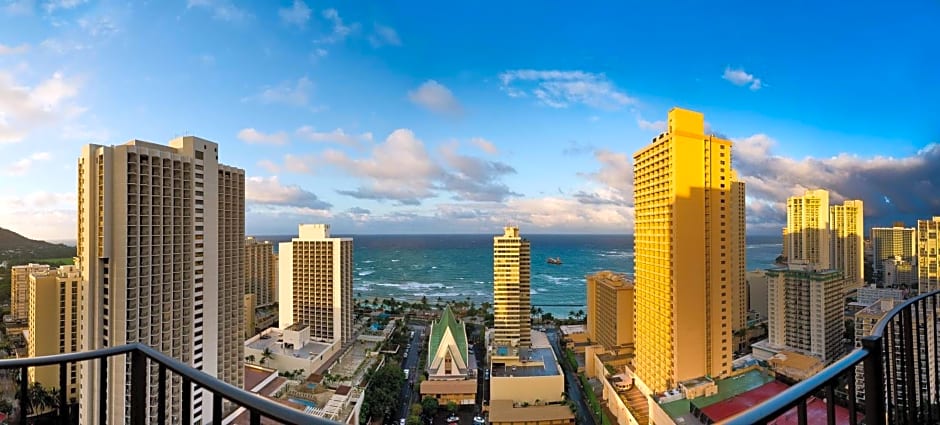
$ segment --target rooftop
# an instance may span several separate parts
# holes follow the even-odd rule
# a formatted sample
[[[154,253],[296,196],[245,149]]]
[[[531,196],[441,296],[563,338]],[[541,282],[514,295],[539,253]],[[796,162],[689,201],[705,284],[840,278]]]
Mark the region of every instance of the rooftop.
[[[758,370],[753,370],[737,376],[716,381],[718,388],[718,393],[714,395],[705,397],[701,397],[694,399],[694,404],[699,407],[706,406],[728,399],[773,381],[772,377]],[[683,399],[661,404],[661,406],[670,417],[674,418],[683,417],[689,414],[691,401],[687,399]]]
[[[521,359],[526,362],[532,362],[532,366],[525,366],[517,364],[512,366],[507,366],[503,364],[494,364],[491,372],[493,377],[507,377],[511,376],[515,377],[524,376],[551,376],[560,374],[559,369],[551,348],[530,348],[525,358]]]
[[[310,341],[298,348],[284,348],[282,342],[278,342],[282,335],[279,330],[272,330],[271,332],[265,333],[271,338],[259,338],[247,344],[247,348],[263,351],[268,348],[274,354],[299,358],[311,359],[318,356],[326,351],[332,344]]]
[[[420,391],[421,395],[430,394],[476,394],[477,388],[477,379],[468,379],[466,380],[428,380],[421,382]]]
[[[489,411],[489,422],[535,422],[559,420],[569,420],[574,418],[574,414],[568,406],[564,405],[553,405],[518,407],[514,407],[512,401],[506,400],[494,400],[490,406]]]

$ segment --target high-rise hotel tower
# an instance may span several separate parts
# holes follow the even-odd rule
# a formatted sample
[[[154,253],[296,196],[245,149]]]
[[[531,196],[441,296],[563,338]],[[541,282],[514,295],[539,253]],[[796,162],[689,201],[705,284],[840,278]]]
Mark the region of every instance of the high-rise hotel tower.
[[[521,237],[518,227],[505,227],[503,236],[494,236],[493,266],[494,276],[494,343],[499,351],[504,348],[508,350],[531,346],[531,318],[530,284],[531,270],[529,241]]]
[[[668,114],[667,131],[653,139],[652,143],[634,154],[635,242],[635,371],[650,390],[657,392],[677,387],[680,382],[705,376],[722,377],[731,372],[734,319],[739,313],[743,291],[744,243],[743,184],[737,181],[732,166],[732,142],[705,133],[703,114],[674,107]]]
[[[171,141],[168,146],[135,140],[116,146],[85,145],[78,163],[78,231],[77,246],[82,283],[82,351],[137,342],[146,344],[207,373],[241,388],[243,381],[244,214],[245,184],[244,170],[218,163],[218,144],[188,135]],[[100,383],[98,362],[84,363],[81,378],[81,421],[86,424],[97,423],[105,413],[109,421],[128,422],[129,358],[112,357],[107,366],[107,412],[98,411],[96,401]],[[182,416],[191,416],[195,423],[207,423],[212,419],[211,396],[201,390],[183,389],[179,376],[167,380],[169,423],[180,423]],[[158,370],[151,364],[147,398],[156,397]],[[193,400],[190,415],[181,412],[181,399],[186,393]],[[150,422],[157,418],[157,403],[149,404]]]
[[[279,325],[282,329],[301,324],[310,326],[310,338],[322,341],[340,341],[342,345],[352,339],[353,315],[352,284],[353,260],[353,239],[331,237],[329,224],[300,224],[298,236],[289,242],[280,243],[278,255]]]

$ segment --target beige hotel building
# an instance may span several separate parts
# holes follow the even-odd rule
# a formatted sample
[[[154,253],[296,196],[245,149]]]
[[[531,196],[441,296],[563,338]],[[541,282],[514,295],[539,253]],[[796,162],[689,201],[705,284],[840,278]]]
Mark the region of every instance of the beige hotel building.
[[[352,296],[353,242],[351,238],[330,237],[330,226],[326,224],[300,224],[298,238],[279,244],[278,254],[279,326],[284,329],[296,324],[309,325],[311,339],[328,342],[339,341],[344,344],[353,338],[353,304]]]
[[[136,140],[115,146],[86,145],[78,162],[78,252],[82,283],[82,351],[141,342],[235,386],[243,387],[243,336],[245,171],[218,162],[218,144],[192,136],[175,138],[167,146]],[[81,423],[98,423],[104,413],[112,421],[123,422],[128,416],[129,364],[117,356],[109,361],[107,370],[108,412],[96,410],[100,381],[97,361],[84,364],[81,376],[81,406]],[[211,396],[201,390],[191,392],[193,422],[208,423],[212,419]],[[181,416],[181,378],[174,376],[167,381],[169,423],[179,423]],[[158,381],[157,368],[151,364],[147,398],[154,397]],[[157,403],[148,407],[151,420],[157,417]]]
[[[521,237],[518,227],[505,227],[503,236],[494,236],[494,260],[493,264],[494,276],[494,345],[505,352],[498,355],[513,355],[517,348],[531,346],[531,299],[530,289],[531,269],[530,244],[528,240]]]
[[[714,378],[725,377],[731,372],[734,325],[743,326],[741,306],[746,304],[744,283],[744,214],[742,210],[744,189],[732,168],[732,142],[705,133],[703,114],[674,107],[668,112],[667,131],[653,139],[652,143],[634,154],[635,244],[635,365],[637,374],[650,391],[658,392],[679,387],[682,382],[706,376]]]
[[[930,220],[918,220],[917,225],[917,274],[919,293],[924,294],[940,289],[940,246],[940,216],[935,216]]]
[[[30,275],[34,273],[40,273],[50,271],[49,265],[31,263],[27,265],[13,266],[11,269],[11,299],[10,303],[12,319],[17,322],[26,322],[28,318],[30,297],[29,285]]]
[[[601,271],[587,276],[586,281],[587,320],[586,325],[588,338],[602,345],[605,349],[632,348],[634,341],[634,284],[625,275],[607,271]]]
[[[859,200],[847,200],[841,205],[829,205],[829,191],[819,189],[806,191],[803,195],[790,197],[787,202],[787,226],[784,233],[784,246],[788,248],[787,257],[789,263],[811,264],[818,270],[840,270],[845,277],[845,290],[854,289],[864,285],[864,242],[863,203]]]
[[[29,357],[44,356],[79,351],[80,282],[81,278],[79,271],[75,266],[63,266],[56,269],[32,272],[29,276],[28,334],[27,349]],[[46,389],[59,388],[59,366],[45,366],[29,368],[29,382],[39,382]],[[78,399],[78,366],[70,363],[67,372],[67,384],[66,395],[68,399]]]

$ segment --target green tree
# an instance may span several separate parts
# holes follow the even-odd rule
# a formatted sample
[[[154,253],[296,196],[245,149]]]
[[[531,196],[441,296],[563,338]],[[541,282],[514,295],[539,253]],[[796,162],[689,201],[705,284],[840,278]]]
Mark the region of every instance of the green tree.
[[[273,358],[273,352],[269,349],[271,348],[265,348],[262,353],[261,358],[261,364],[264,364],[265,361]]]
[[[417,415],[410,415],[406,420],[406,425],[423,425],[421,417]]]
[[[424,416],[430,418],[436,415],[439,408],[439,403],[437,399],[431,396],[427,396],[422,399],[421,404],[423,408]]]
[[[453,400],[449,400],[451,401],[448,401],[447,406],[448,411],[452,414],[456,412],[458,407],[458,405]]]
[[[410,415],[415,416],[419,416],[421,415],[423,411],[423,407],[421,403],[413,403],[410,407]]]
[[[249,355],[245,357],[245,361],[248,363],[253,363],[257,360],[256,359],[254,355]]]
[[[394,363],[389,363],[374,372],[371,379],[370,384],[366,390],[363,406],[364,418],[369,419],[387,421],[391,419],[391,416],[394,412],[394,407],[398,405],[398,395],[405,380],[404,373],[398,364]]]

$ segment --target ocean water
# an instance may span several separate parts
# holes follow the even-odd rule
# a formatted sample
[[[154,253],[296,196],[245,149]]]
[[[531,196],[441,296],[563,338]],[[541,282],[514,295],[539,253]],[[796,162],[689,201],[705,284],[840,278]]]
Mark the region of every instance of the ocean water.
[[[354,294],[367,299],[389,297],[402,300],[417,300],[424,296],[432,303],[438,300],[471,300],[476,303],[492,301],[492,251],[493,235],[344,235],[354,239]],[[549,235],[533,234],[524,236],[531,242],[532,271],[531,284],[533,305],[559,316],[567,316],[570,311],[585,308],[585,275],[602,270],[633,274],[633,237],[628,235]],[[747,241],[747,269],[768,268],[781,251],[780,236],[748,236]],[[289,241],[292,236],[257,236],[257,238],[276,242]],[[549,257],[561,257],[562,265],[547,264]]]

